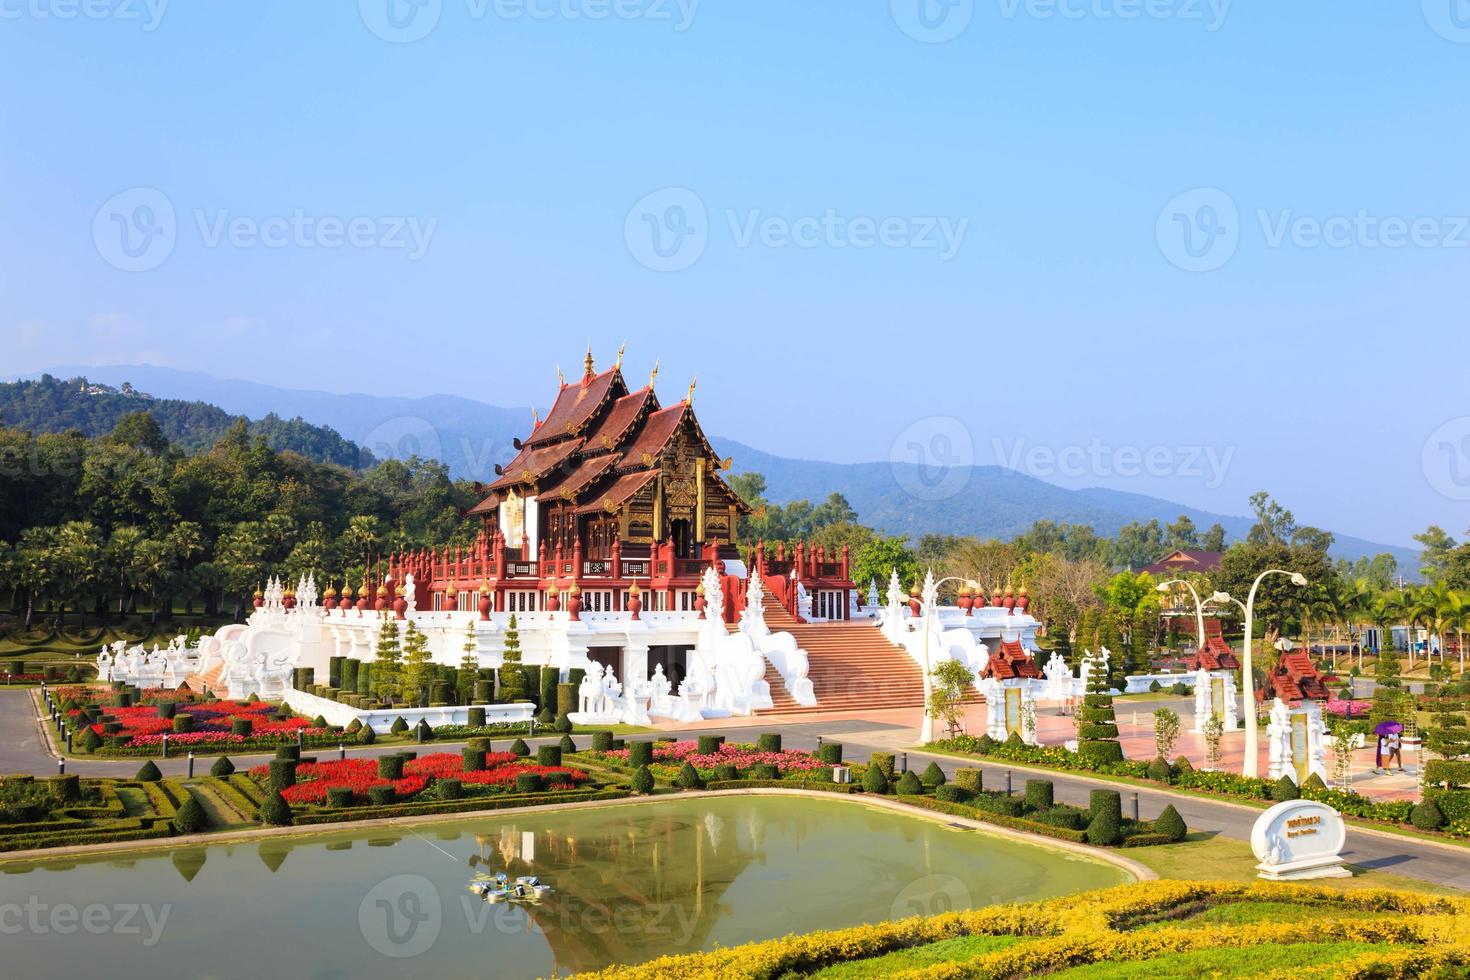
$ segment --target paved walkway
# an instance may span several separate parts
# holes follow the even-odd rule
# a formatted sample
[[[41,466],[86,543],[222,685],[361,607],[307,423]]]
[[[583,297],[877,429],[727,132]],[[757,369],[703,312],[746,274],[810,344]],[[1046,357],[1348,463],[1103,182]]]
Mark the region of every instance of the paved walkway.
[[[1156,789],[1137,789],[1073,774],[1029,771],[1019,767],[952,759],[913,750],[918,728],[907,710],[813,719],[809,716],[786,716],[776,719],[732,719],[709,721],[667,733],[693,736],[702,732],[751,729],[781,733],[785,748],[814,749],[819,738],[843,742],[846,759],[864,762],[872,751],[906,752],[909,769],[922,769],[935,760],[950,777],[959,766],[979,766],[987,788],[1004,789],[1009,771],[1013,788],[1019,793],[1028,777],[1052,780],[1058,802],[1086,806],[1092,789],[1109,788],[1122,791],[1125,814],[1132,814],[1135,796],[1140,818],[1153,819],[1172,803],[1191,829],[1247,842],[1260,810],[1242,805],[1183,796]],[[1434,883],[1470,890],[1470,850],[1349,828],[1346,859],[1357,866],[1388,871]],[[43,747],[27,691],[0,691],[0,772],[46,775],[56,772],[56,759]],[[131,777],[142,760],[72,760],[68,761],[67,771],[90,776]],[[403,749],[399,746],[348,747],[349,756],[371,758]],[[183,775],[187,764],[185,759],[158,760],[166,775]],[[270,754],[230,756],[240,769],[269,760]],[[464,743],[433,742],[425,750],[455,751]],[[205,774],[214,757],[199,756],[195,773]],[[533,744],[556,741],[560,735],[527,740]],[[309,753],[325,759],[336,751],[316,749]]]

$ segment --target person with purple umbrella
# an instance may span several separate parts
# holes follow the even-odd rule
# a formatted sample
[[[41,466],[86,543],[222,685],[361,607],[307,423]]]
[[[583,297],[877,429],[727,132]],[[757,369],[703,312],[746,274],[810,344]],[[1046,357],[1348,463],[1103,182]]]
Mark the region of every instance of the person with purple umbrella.
[[[1404,771],[1402,756],[1401,734],[1404,726],[1397,721],[1383,721],[1375,727],[1374,732],[1378,737],[1375,761],[1375,771],[1383,772],[1392,765],[1399,773]]]

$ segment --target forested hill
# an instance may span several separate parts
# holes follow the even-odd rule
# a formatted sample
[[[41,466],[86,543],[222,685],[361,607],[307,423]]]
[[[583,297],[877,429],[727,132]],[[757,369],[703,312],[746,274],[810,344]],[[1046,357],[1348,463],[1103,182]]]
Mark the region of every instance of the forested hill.
[[[37,380],[0,383],[0,424],[40,434],[77,430],[89,438],[109,434],[123,416],[142,411],[148,411],[171,444],[186,452],[200,451],[213,445],[240,418],[206,402],[155,398],[125,383],[118,388],[90,382],[83,376],[64,380],[46,374]],[[262,438],[275,451],[291,451],[314,461],[364,469],[376,462],[371,452],[351,442],[330,427],[314,425],[298,417],[287,420],[272,413],[259,420],[245,419],[251,438]]]

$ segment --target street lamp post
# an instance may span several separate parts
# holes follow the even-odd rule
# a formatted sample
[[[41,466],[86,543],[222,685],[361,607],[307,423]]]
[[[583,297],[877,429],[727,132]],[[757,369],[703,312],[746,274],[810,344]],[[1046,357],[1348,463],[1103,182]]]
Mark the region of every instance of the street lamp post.
[[[1242,604],[1225,592],[1216,592],[1211,599],[1215,601],[1233,601],[1244,610],[1244,654],[1242,664],[1242,689],[1246,719],[1243,770],[1244,777],[1253,778],[1258,777],[1258,731],[1253,672],[1253,626],[1254,604],[1259,586],[1264,579],[1271,575],[1287,575],[1294,586],[1302,587],[1307,584],[1307,579],[1299,573],[1269,568],[1256,577],[1250,589],[1246,602]]]
[[[927,574],[922,593],[922,606],[923,614],[921,627],[923,631],[922,664],[924,701],[920,741],[920,745],[926,745],[933,741],[932,686],[930,655],[930,632],[931,616],[937,612],[937,599],[939,586],[951,581],[963,582],[973,590],[979,587],[975,583],[952,575],[935,582],[931,569]]]
[[[1192,583],[1183,579],[1175,579],[1160,583],[1157,587],[1157,592],[1166,593],[1172,586],[1182,584],[1188,589],[1194,599],[1197,623],[1198,647],[1203,648],[1205,643],[1204,632],[1204,618],[1203,605],[1199,595]]]

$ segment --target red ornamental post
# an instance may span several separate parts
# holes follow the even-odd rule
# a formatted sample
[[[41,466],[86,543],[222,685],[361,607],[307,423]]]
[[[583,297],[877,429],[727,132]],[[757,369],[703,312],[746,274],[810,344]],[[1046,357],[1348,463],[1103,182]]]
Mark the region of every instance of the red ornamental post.
[[[628,608],[631,620],[635,621],[639,620],[642,607],[641,590],[635,582],[628,588]]]
[[[1007,587],[1003,604],[1007,611],[1007,615],[1013,615],[1016,602],[1014,592],[1011,587]]]
[[[568,591],[567,609],[570,621],[579,621],[582,604],[580,587],[574,583]]]
[[[920,588],[916,582],[911,591],[909,604],[912,616],[915,618],[919,617],[921,613],[921,607]]]
[[[254,591],[253,600],[253,607],[259,609],[263,607],[265,603],[263,590],[258,589]]]
[[[399,586],[396,591],[396,597],[392,606],[395,616],[399,620],[404,620],[408,603],[405,597],[405,590],[403,586]]]
[[[554,584],[548,587],[546,594],[546,603],[548,612],[556,612],[560,610],[560,601],[557,588]]]
[[[702,620],[706,618],[706,606],[705,589],[702,584],[696,587],[695,593],[696,597],[695,602],[695,608],[698,614],[698,618]]]
[[[479,605],[480,619],[483,621],[489,621],[493,603],[491,587],[489,581],[482,581],[479,591]]]
[[[452,616],[453,613],[457,611],[457,606],[458,588],[452,580],[445,583],[443,590],[444,594],[443,603],[443,607],[447,616]]]
[[[958,594],[958,605],[968,618],[972,613],[974,600],[970,589],[967,585],[960,588]]]

